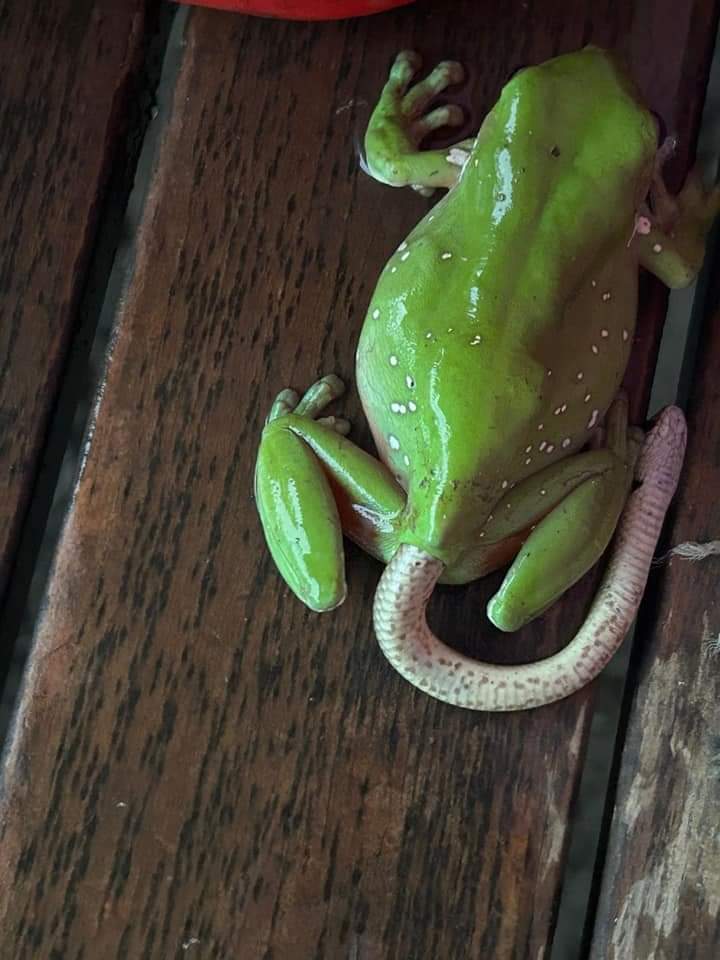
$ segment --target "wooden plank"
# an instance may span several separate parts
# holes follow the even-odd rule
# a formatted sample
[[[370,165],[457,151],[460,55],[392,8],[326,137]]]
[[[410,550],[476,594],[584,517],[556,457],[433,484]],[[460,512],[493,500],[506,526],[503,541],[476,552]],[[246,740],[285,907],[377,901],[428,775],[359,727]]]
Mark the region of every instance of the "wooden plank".
[[[109,162],[117,140],[125,105],[124,91],[141,44],[143,19],[143,0],[122,3],[66,0],[3,0],[0,4],[0,129],[2,133],[0,172],[0,474],[4,488],[0,503],[0,599],[3,593],[28,500],[75,317]]]
[[[623,960],[627,957],[652,957],[656,960],[703,959],[717,955],[720,936],[720,837],[716,826],[720,791],[720,602],[717,589],[718,557],[696,563],[674,557],[660,575],[652,622],[641,622],[638,676],[624,745],[592,951],[595,960]],[[690,408],[688,453],[668,542],[717,540],[720,527],[720,507],[716,495],[720,487],[720,386],[716,375],[720,358],[720,315],[708,315]]]
[[[353,146],[396,50],[420,47],[429,63],[452,54],[471,66],[467,102],[485,111],[513,69],[592,39],[605,44],[630,36],[635,68],[652,103],[661,76],[672,116],[686,142],[694,133],[715,13],[712,3],[614,5],[594,19],[594,3],[507,4],[482,12],[469,0],[448,5],[437,0],[382,17],[324,25],[288,24],[197,12],[192,14],[171,117],[138,243],[135,274],[121,315],[88,457],[65,528],[5,767],[1,940],[16,958],[103,956],[111,957],[320,958],[543,957],[551,938],[571,801],[590,713],[590,692],[531,714],[486,716],[449,708],[416,692],[390,671],[371,636],[370,607],[380,568],[348,547],[349,599],[341,609],[322,618],[307,612],[282,586],[266,553],[252,501],[252,469],[263,418],[277,390],[288,383],[301,387],[331,369],[352,380],[355,341],[373,283],[386,257],[427,206],[411,192],[391,192],[360,174]],[[588,602],[588,581],[542,621],[511,639],[483,629],[482,643],[461,638],[483,608],[493,583],[440,591],[431,617],[453,641],[504,660],[546,653],[562,644]],[[368,437],[353,390],[345,404],[361,440]],[[645,323],[650,348],[662,320],[657,310]]]

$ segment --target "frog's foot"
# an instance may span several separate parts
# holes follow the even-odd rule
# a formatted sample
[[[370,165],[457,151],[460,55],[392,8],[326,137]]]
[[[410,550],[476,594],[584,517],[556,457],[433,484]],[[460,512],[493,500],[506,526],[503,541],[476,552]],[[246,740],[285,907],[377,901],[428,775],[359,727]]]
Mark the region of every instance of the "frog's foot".
[[[642,223],[637,240],[641,264],[669,287],[680,288],[688,286],[695,278],[703,263],[707,234],[720,209],[720,188],[705,189],[699,169],[692,170],[679,194],[675,197],[668,192],[662,176],[662,165],[674,148],[674,140],[668,138],[659,150],[655,173],[650,192],[650,207],[646,215],[639,218]]]
[[[629,496],[617,529],[614,548],[602,582],[585,621],[572,641],[561,652],[536,663],[514,666],[501,666],[474,661],[443,645],[428,627],[425,615],[426,604],[443,569],[443,563],[417,547],[403,543],[380,579],[374,606],[374,624],[382,650],[396,669],[411,683],[444,702],[477,710],[509,711],[539,706],[567,697],[587,684],[601,671],[622,642],[638,610],[666,510],[676,488],[684,456],[686,427],[681,410],[671,407],[663,411],[644,443],[635,471],[639,486]],[[634,457],[638,436],[632,433],[627,439],[628,454]]]
[[[347,435],[350,430],[350,422],[342,418],[333,416],[318,417],[318,415],[330,404],[344,393],[345,387],[341,379],[333,373],[320,379],[310,386],[301,399],[296,391],[288,388],[282,390],[277,396],[266,419],[266,424],[292,413],[314,420],[343,435]]]
[[[301,398],[294,390],[282,390],[274,402],[263,431],[255,471],[255,497],[265,536],[275,563],[289,586],[306,605],[318,612],[334,609],[345,597],[343,532],[386,562],[396,547],[392,526],[405,505],[405,495],[385,466],[347,440],[348,421],[332,416],[320,416],[328,405],[344,392],[344,385],[332,374],[314,383]]]
[[[465,140],[447,149],[420,150],[421,141],[433,131],[442,127],[462,125],[464,118],[462,108],[452,104],[440,106],[425,112],[433,100],[449,86],[462,82],[464,74],[461,64],[453,61],[439,63],[428,76],[410,88],[410,82],[421,66],[420,58],[415,52],[403,51],[397,57],[392,67],[389,78],[370,120],[365,139],[365,146],[368,172],[381,182],[394,186],[410,186],[427,195],[438,187],[450,187],[455,184],[472,148],[474,139]]]

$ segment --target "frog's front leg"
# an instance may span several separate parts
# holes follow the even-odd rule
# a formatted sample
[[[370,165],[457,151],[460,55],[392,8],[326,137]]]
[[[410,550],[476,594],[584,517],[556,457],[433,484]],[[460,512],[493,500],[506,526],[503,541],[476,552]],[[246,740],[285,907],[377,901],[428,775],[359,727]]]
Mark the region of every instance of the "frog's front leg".
[[[437,187],[453,187],[474,143],[473,138],[444,149],[420,150],[420,143],[432,131],[444,126],[457,126],[463,124],[463,111],[456,105],[441,106],[424,114],[431,101],[448,86],[463,81],[463,68],[458,62],[448,61],[438,64],[428,77],[408,89],[412,78],[420,68],[420,58],[415,52],[403,51],[396,57],[388,80],[370,120],[364,141],[368,172],[379,181],[394,186],[411,186],[428,195]]]
[[[665,187],[659,164],[650,194],[653,211],[648,219],[650,230],[637,237],[640,263],[670,288],[682,288],[688,286],[696,277],[702,265],[705,253],[707,234],[720,209],[720,188],[706,190],[699,170],[691,170],[680,193],[675,197],[671,196]]]
[[[637,488],[629,496],[620,517],[610,561],[586,620],[570,643],[558,653],[542,661],[515,666],[500,666],[472,660],[446,647],[430,630],[425,619],[425,606],[442,571],[442,563],[419,548],[405,544],[400,547],[380,580],[374,607],[375,630],[384,653],[400,673],[413,684],[445,702],[474,709],[506,711],[524,709],[550,703],[574,693],[598,675],[620,645],[637,612],[666,511],[676,487],[684,457],[686,429],[683,413],[671,406],[662,413],[642,446],[636,469]],[[594,530],[588,529],[585,533],[592,538]]]
[[[394,523],[405,505],[405,494],[382,464],[347,440],[348,421],[333,417],[317,418],[324,408],[345,390],[341,381],[333,375],[322,378],[299,399],[295,391],[283,390],[273,404],[262,435],[255,471],[255,495],[263,529],[272,556],[286,582],[300,599],[318,613],[336,608],[345,598],[345,585],[342,531],[374,555],[387,561],[395,550]]]

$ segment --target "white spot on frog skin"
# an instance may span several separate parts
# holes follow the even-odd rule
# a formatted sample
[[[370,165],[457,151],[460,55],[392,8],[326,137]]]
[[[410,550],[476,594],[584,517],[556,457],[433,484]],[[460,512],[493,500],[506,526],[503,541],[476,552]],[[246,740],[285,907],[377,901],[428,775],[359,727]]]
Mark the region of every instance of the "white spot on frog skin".
[[[544,428],[544,423],[540,423],[537,428],[539,430],[537,431],[542,431]]]
[[[391,273],[395,273],[397,271],[397,267],[396,266],[392,266],[390,271]]]
[[[432,331],[431,333],[430,331],[426,333],[426,339],[431,339],[433,336]]]
[[[411,251],[407,250],[405,252],[401,254],[401,258],[400,256],[401,261],[405,261],[409,256]]]
[[[453,257],[451,252],[444,252],[440,255],[442,260],[447,260]]]
[[[378,319],[380,315],[380,311],[377,307],[373,312],[372,316],[373,318],[374,319]]]
[[[653,252],[657,254],[661,253],[663,248],[661,244],[656,242],[653,246]]]
[[[602,298],[603,302],[608,302],[611,298],[611,293],[606,291],[606,292],[602,294]]]
[[[562,411],[562,409],[559,405],[553,412],[553,414],[557,416],[558,414],[559,416]]]
[[[407,247],[408,246],[407,241],[403,241],[397,248],[398,252],[400,252],[404,251]]]
[[[400,446],[399,441],[396,436],[391,434],[388,436],[388,440],[390,447],[394,450],[399,450]]]
[[[601,337],[606,338],[609,336],[609,332],[607,328],[602,328],[600,332],[601,333]]]
[[[598,420],[599,414],[599,409],[594,409],[590,418],[587,424],[587,429],[592,429],[596,424]]]
[[[552,453],[554,449],[554,445],[549,443],[545,451],[548,454]]]
[[[404,404],[400,404],[399,407],[399,412],[400,414],[404,414],[407,412],[407,408]]]
[[[594,280],[591,281],[591,285],[594,289],[597,285],[597,282]]]
[[[599,353],[599,349],[596,344],[592,344],[591,347],[592,353],[596,355]]]
[[[503,480],[501,486],[502,489],[506,489],[508,486],[508,482],[507,480]]]
[[[563,413],[567,411],[567,403],[563,403],[560,409],[561,411],[561,413]]]
[[[428,223],[433,221],[436,215],[432,214],[428,217]]]
[[[629,336],[628,330],[624,329],[623,329],[622,333],[622,337],[623,341],[627,341]]]
[[[584,402],[586,403],[590,401],[591,397],[591,393],[587,393],[584,398]]]
[[[409,408],[410,412],[414,412],[418,409],[416,405],[413,401],[409,401],[408,406],[408,410]]]
[[[577,380],[580,381],[582,380],[584,376],[583,371],[582,373],[581,371],[577,373]]]
[[[546,490],[545,489],[541,489],[540,491],[540,495],[543,496],[547,495],[546,494]]]
[[[403,460],[405,465],[408,466],[410,465],[410,459],[408,455],[404,453]]]
[[[409,375],[407,375],[406,378],[406,384],[408,388],[409,389],[413,389],[415,386],[415,382],[413,378]]]
[[[483,531],[481,531],[479,535],[479,538],[483,538],[485,536],[485,532]]]
[[[396,355],[392,355],[389,357],[389,361],[390,365],[394,367],[398,365],[398,359]]]
[[[525,450],[525,452],[526,454],[531,452],[532,448],[532,445],[528,445]]]
[[[452,333],[454,330],[454,328],[453,327],[449,327],[447,330],[448,333]]]
[[[529,465],[532,461],[532,459],[531,457],[527,457],[525,461],[525,465]]]
[[[478,335],[474,335],[476,336],[470,341],[470,345],[473,346],[478,345],[482,342],[482,338]]]
[[[547,442],[543,440],[539,446],[539,451],[542,452],[547,446]]]
[[[390,404],[390,408],[392,412],[397,413],[400,411],[400,404],[396,402],[393,402]]]
[[[547,376],[551,376],[552,375],[552,371],[553,370],[549,369],[547,371]]]
[[[562,446],[563,448],[567,448],[571,443],[571,441],[570,437],[565,437],[562,442]]]

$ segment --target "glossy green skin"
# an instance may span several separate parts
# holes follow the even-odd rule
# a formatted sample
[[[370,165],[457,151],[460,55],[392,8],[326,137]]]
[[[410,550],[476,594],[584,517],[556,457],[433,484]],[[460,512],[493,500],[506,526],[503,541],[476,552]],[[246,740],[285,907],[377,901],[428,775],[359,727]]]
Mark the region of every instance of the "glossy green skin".
[[[627,363],[634,328],[637,296],[638,252],[632,241],[636,211],[648,191],[656,150],[656,123],[610,58],[598,50],[586,50],[516,74],[485,121],[458,184],[417,226],[385,267],[369,307],[357,353],[357,386],[381,457],[408,492],[408,504],[398,523],[395,540],[415,544],[447,563],[446,580],[470,580],[486,571],[490,517],[515,484],[581,449],[615,397]]]
[[[512,631],[543,611],[600,558],[612,535],[630,486],[639,438],[627,432],[627,409],[618,393],[633,339],[640,263],[673,287],[690,283],[702,259],[705,234],[720,199],[709,201],[698,180],[690,181],[676,201],[658,195],[671,214],[654,218],[648,235],[636,234],[636,219],[651,186],[657,191],[657,125],[612,57],[591,47],[515,74],[483,124],[460,176],[441,153],[416,149],[406,134],[407,55],[399,56],[368,128],[368,161],[373,175],[388,183],[456,184],[401,244],[386,266],[371,300],[357,350],[357,383],[381,461],[347,441],[339,423],[317,417],[342,388],[336,377],[322,378],[299,400],[290,390],[279,394],[264,429],[256,469],[256,498],[266,538],[276,564],[295,593],[313,610],[331,610],[345,598],[342,533],[386,563],[402,543],[411,543],[444,563],[443,581],[464,583],[513,562],[487,613],[497,626]],[[604,449],[580,453],[609,409]]]

